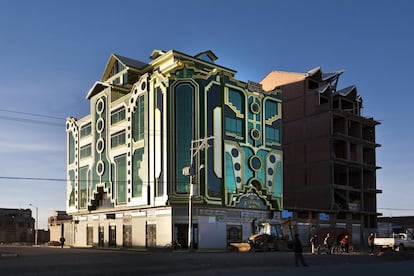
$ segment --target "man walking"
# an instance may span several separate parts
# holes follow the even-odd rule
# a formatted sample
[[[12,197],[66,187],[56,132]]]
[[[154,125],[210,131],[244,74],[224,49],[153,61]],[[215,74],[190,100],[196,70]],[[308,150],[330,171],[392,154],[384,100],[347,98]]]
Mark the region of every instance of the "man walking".
[[[306,262],[305,261],[303,254],[303,247],[301,242],[299,238],[299,234],[297,233],[296,232],[293,245],[295,257],[295,264],[298,268],[299,264],[299,261],[303,266],[307,267],[308,266]]]

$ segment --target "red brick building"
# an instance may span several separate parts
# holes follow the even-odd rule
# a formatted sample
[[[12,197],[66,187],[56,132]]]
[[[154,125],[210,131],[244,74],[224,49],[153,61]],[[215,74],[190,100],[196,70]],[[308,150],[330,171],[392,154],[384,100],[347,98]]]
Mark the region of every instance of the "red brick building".
[[[376,188],[376,170],[380,168],[376,164],[376,148],[380,146],[375,140],[375,127],[381,123],[371,118],[362,115],[363,102],[354,85],[341,89],[337,89],[338,80],[343,71],[323,73],[320,67],[305,73],[294,73],[274,71],[268,74],[262,81],[263,88],[268,91],[278,88],[282,89],[283,120],[284,182],[284,209],[290,211],[298,225],[298,230],[309,236],[314,233],[323,234],[330,231],[338,238],[345,234],[351,234],[353,244],[363,244],[369,231],[376,227],[378,213],[376,195],[382,192]]]

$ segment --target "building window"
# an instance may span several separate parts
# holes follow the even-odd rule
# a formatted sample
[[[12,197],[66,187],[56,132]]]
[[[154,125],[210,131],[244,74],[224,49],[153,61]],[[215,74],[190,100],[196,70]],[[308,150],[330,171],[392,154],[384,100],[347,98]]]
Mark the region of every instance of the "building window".
[[[80,138],[86,137],[87,136],[91,134],[91,123],[89,123],[81,127],[80,134]]]
[[[86,166],[80,168],[80,177],[79,184],[80,188],[79,201],[79,208],[84,209],[82,208],[86,208],[87,202],[87,190],[89,178],[89,170],[88,166]]]
[[[141,168],[141,164],[143,160],[144,149],[140,147],[140,149],[135,150],[133,157],[133,162],[132,166],[133,174],[132,197],[141,197],[142,195],[142,189],[143,181],[140,176],[139,172]]]
[[[266,100],[265,105],[265,139],[266,143],[271,144],[279,144],[281,143],[280,134],[281,124],[280,107],[280,103],[275,101],[270,100]]]
[[[266,143],[280,143],[280,133],[279,129],[272,126],[266,126]]]
[[[190,181],[189,177],[182,174],[182,169],[190,163],[190,156],[189,152],[193,136],[194,126],[194,99],[195,87],[189,83],[180,83],[175,89],[174,93],[175,111],[174,109],[175,147],[175,160],[176,184],[175,191],[178,193],[188,193],[188,185]]]
[[[238,138],[239,139],[244,137],[244,123],[245,103],[244,94],[240,91],[229,89],[227,94],[226,109],[224,114],[225,118],[225,131],[226,135]]]
[[[122,131],[117,133],[116,133],[111,136],[111,148],[114,148],[125,144],[126,139],[125,138],[125,130]]]
[[[70,186],[69,189],[69,197],[68,195],[69,201],[69,206],[74,206],[75,204],[75,174],[74,170],[71,170],[68,172],[69,176],[69,181],[68,185]]]
[[[125,118],[125,109],[126,108],[122,107],[118,109],[115,109],[117,110],[111,112],[111,124],[115,124],[119,122],[124,120]]]
[[[116,170],[115,174],[116,176],[116,190],[117,204],[125,204],[126,202],[126,154],[115,158]]]
[[[88,144],[88,145],[81,147],[80,152],[80,157],[81,159],[86,157],[91,156],[91,144]]]
[[[72,164],[74,162],[75,158],[75,142],[72,131],[68,134],[69,136],[69,147],[68,152],[69,150],[68,159],[68,164]]]
[[[133,133],[133,137],[135,141],[136,141],[144,139],[144,111],[144,103],[145,103],[144,99],[144,95],[140,95],[142,96],[139,96],[137,101],[137,105],[134,111],[133,118],[133,130],[132,128]]]
[[[243,134],[242,129],[242,120],[234,118],[228,117],[227,118],[226,116],[225,121],[226,132],[231,132],[229,133],[235,134],[240,137],[242,137]]]

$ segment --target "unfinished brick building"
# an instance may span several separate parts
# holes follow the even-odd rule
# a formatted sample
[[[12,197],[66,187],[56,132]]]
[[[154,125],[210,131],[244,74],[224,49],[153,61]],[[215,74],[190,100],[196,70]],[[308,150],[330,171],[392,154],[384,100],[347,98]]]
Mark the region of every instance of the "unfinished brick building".
[[[298,225],[298,230],[307,235],[317,234],[322,236],[329,232],[334,234],[338,239],[345,234],[351,235],[353,244],[363,244],[369,231],[377,226],[377,194],[382,192],[376,188],[376,170],[380,168],[376,164],[376,148],[380,146],[375,140],[375,127],[381,123],[372,118],[364,117],[361,112],[363,102],[354,85],[341,89],[337,89],[338,80],[343,71],[325,73],[318,67],[306,73],[296,73],[273,71],[262,80],[263,89],[268,91],[277,88],[282,89],[282,102],[284,166],[284,209],[290,211]]]

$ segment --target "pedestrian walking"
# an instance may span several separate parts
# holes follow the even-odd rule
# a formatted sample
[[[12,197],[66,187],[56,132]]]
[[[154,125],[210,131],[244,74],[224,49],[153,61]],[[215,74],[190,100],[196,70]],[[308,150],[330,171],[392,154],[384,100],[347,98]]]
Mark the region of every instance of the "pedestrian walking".
[[[328,254],[331,254],[332,247],[333,243],[332,239],[329,233],[327,233],[324,239],[324,245],[327,249]]]
[[[299,265],[299,263],[306,267],[308,266],[304,258],[303,253],[303,247],[301,242],[299,238],[299,234],[297,232],[295,235],[293,246],[294,248],[295,264],[297,268]]]
[[[317,235],[315,233],[315,236],[314,234],[310,240],[311,248],[311,252],[312,254],[316,254],[318,243],[317,239]]]
[[[64,246],[65,238],[62,236],[60,239],[61,248],[65,247]]]
[[[373,233],[369,233],[371,234],[368,237],[368,242],[369,252],[371,256],[375,254],[373,254],[374,252],[374,243],[375,237]]]

